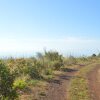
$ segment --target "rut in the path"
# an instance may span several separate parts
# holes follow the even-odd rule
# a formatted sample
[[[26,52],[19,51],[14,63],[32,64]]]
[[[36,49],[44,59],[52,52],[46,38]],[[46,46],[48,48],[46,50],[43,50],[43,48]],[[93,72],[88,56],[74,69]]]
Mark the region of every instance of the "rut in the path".
[[[89,73],[88,78],[89,82],[89,86],[91,98],[91,100],[100,100],[100,65],[97,65],[97,67]]]
[[[65,71],[64,75],[61,75],[55,78],[54,80],[50,81],[50,84],[49,84],[47,93],[45,97],[40,98],[40,100],[67,100],[67,94],[70,81],[75,75],[75,73],[78,71],[76,70],[70,70],[66,72]]]

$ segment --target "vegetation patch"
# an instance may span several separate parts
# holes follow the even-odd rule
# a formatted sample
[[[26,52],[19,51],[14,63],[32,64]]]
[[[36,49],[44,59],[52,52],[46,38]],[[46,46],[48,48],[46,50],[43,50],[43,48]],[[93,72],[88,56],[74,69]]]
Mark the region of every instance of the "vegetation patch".
[[[98,61],[99,57],[100,56],[96,56],[95,54],[90,57],[81,57],[77,58],[72,56],[68,57],[63,57],[62,55],[55,51],[46,51],[42,54],[43,53],[38,53],[37,56],[33,57],[25,58],[7,58],[0,60],[0,100],[15,100],[17,97],[17,99],[24,95],[32,96],[32,98],[36,96],[36,99],[39,95],[43,96],[45,95],[45,91],[47,90],[49,80],[51,80],[57,76],[58,76],[65,73],[63,72],[68,72],[75,71],[79,66],[83,66],[82,70],[79,71],[77,77],[73,79],[71,85],[70,94],[71,100],[89,100],[88,89],[87,84],[86,73],[88,73],[90,69],[94,68],[91,66],[84,67],[86,65],[90,64],[91,62],[94,63]],[[25,98],[23,99],[19,99],[22,100],[29,100]],[[40,90],[42,91],[40,94]]]
[[[10,71],[7,67],[7,65],[6,67],[2,61],[0,61],[0,100],[14,100],[17,96],[16,90],[14,88],[13,90],[13,85],[15,77],[14,73],[10,73]]]
[[[17,89],[22,89],[26,88],[27,84],[25,80],[21,79],[16,79],[14,83],[14,87],[12,88]]]

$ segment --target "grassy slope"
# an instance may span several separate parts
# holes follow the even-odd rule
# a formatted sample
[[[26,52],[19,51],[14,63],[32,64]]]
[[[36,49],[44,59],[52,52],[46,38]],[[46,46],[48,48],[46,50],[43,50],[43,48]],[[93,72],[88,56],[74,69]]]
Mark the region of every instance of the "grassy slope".
[[[88,73],[92,70],[93,70],[94,67],[95,69],[97,62],[96,64],[97,61],[94,63],[84,67],[79,71],[74,79],[72,79],[71,84],[69,91],[69,100],[91,100],[90,97],[88,87],[88,82],[87,77],[86,77]]]

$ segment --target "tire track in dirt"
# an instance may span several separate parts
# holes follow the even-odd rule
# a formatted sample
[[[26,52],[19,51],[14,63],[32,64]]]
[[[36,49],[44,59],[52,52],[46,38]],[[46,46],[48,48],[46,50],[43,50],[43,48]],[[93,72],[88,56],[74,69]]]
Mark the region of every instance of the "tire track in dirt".
[[[96,68],[92,70],[88,75],[88,79],[90,92],[91,100],[100,100],[100,65],[98,65],[95,67]]]
[[[68,90],[70,82],[70,81],[75,75],[78,70],[78,69],[73,70],[71,69],[70,69],[66,72],[63,73],[65,74],[57,76],[54,80],[50,81],[49,84],[46,96],[40,99],[41,100],[69,100],[67,98]]]

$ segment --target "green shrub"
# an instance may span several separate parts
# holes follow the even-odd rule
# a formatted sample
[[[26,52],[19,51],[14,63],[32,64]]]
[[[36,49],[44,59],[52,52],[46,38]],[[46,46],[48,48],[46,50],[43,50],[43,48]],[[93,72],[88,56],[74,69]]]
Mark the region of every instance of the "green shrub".
[[[62,55],[59,55],[59,53],[55,51],[48,51],[50,52],[45,52],[45,55],[46,59],[50,60],[51,61],[59,60],[62,61]]]
[[[16,65],[17,71],[19,75],[26,74],[27,74],[28,66],[28,62],[24,59],[16,59]]]
[[[45,74],[48,75],[52,75],[53,71],[51,68],[49,68],[45,70]]]
[[[76,58],[72,56],[70,56],[70,57],[64,60],[64,64],[65,66],[68,65],[76,64],[77,62]]]
[[[45,57],[48,61],[48,66],[53,69],[58,70],[63,66],[63,59],[62,55],[59,55],[59,53],[55,51],[56,52],[52,51],[48,51],[50,52],[45,52]]]
[[[92,57],[96,57],[96,54],[92,54]]]
[[[0,100],[7,100],[5,99],[10,100],[14,100],[17,96],[16,90],[14,88],[13,90],[13,85],[15,77],[14,73],[10,73],[10,70],[6,67],[8,66],[4,66],[6,65],[0,61]]]
[[[25,79],[19,78],[15,80],[13,86],[14,84],[13,88],[16,89],[23,89],[27,87],[27,84]]]
[[[63,65],[63,63],[59,61],[52,61],[51,64],[51,68],[52,66],[54,70],[60,70],[60,69]]]
[[[16,76],[19,77],[23,75],[26,75],[28,73],[28,69],[32,64],[33,62],[34,64],[34,60],[33,59],[29,59],[22,58],[18,59],[12,59],[14,60],[10,59],[8,60],[7,64],[9,67],[11,72],[12,71],[16,71]]]
[[[43,69],[43,65],[39,62],[37,61],[34,65],[30,66],[29,66],[28,70],[28,74],[29,74],[31,78],[35,79],[39,79],[42,78]]]

